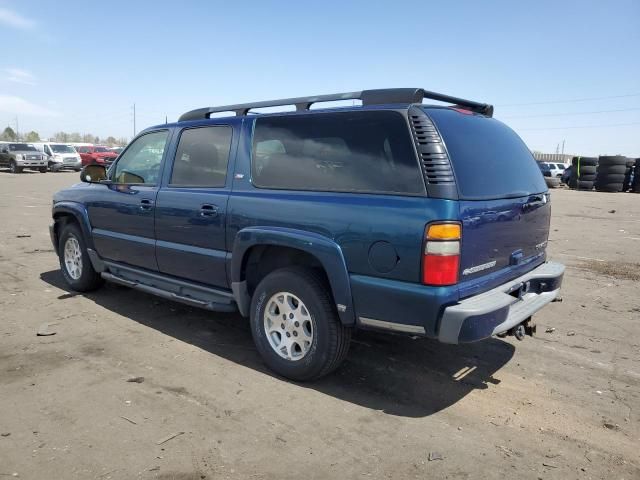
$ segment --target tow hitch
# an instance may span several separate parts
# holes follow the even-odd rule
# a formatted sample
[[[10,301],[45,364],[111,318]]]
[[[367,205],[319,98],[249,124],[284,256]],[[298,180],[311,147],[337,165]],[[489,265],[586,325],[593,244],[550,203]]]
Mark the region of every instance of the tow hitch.
[[[524,340],[525,336],[529,336],[533,337],[535,335],[537,327],[530,317],[523,322],[507,331],[497,336],[504,337],[508,335],[513,336],[520,341]]]

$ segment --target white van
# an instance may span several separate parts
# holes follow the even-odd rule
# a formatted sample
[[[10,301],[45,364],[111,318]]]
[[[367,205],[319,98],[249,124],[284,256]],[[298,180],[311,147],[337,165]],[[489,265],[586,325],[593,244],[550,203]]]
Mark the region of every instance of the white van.
[[[51,142],[38,142],[33,144],[36,148],[47,156],[49,170],[54,171],[60,171],[66,169],[72,169],[76,171],[80,171],[82,167],[81,158],[80,156],[74,147],[68,144]]]

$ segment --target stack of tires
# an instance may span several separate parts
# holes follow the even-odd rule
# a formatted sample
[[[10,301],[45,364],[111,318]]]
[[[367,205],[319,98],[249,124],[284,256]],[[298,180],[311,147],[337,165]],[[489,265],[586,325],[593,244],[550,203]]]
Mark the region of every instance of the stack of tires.
[[[569,181],[569,187],[573,189],[586,190],[592,190],[596,179],[596,172],[598,164],[598,158],[592,157],[573,157],[572,162],[572,172]]]
[[[634,173],[633,180],[631,184],[631,191],[635,193],[640,193],[640,158],[637,158],[635,161]]]
[[[598,162],[597,175],[595,185],[596,191],[607,192],[622,192],[625,184],[625,179],[627,176],[627,157],[621,156],[600,156]]]

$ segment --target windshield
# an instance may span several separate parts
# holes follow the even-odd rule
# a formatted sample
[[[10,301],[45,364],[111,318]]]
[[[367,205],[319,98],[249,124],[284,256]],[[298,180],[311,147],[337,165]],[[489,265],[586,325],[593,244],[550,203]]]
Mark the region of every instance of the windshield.
[[[103,147],[95,147],[94,151],[97,152],[108,152],[107,148]]]
[[[76,153],[75,149],[72,146],[59,144],[52,144],[50,146],[53,152],[58,153]]]
[[[498,120],[480,115],[464,113],[448,108],[425,108],[425,112],[432,118],[444,140],[453,168],[461,199],[474,200],[519,197],[548,191],[546,184],[533,156],[525,144],[515,132]]]
[[[33,145],[23,144],[9,144],[9,150],[12,151],[37,151],[35,147]]]

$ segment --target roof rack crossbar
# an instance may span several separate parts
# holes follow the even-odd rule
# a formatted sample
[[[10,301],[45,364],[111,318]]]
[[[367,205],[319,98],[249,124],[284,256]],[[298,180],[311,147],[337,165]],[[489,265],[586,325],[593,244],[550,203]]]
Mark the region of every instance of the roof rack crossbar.
[[[211,107],[200,108],[185,113],[180,117],[179,121],[193,120],[207,118],[213,113],[224,112],[233,112],[238,116],[247,115],[251,109],[278,106],[294,105],[297,111],[309,110],[314,103],[348,100],[361,100],[364,106],[400,103],[421,103],[425,98],[454,104],[491,117],[493,113],[493,106],[429,91],[419,88],[397,88],[395,89],[378,89],[303,97],[299,97],[266,101]]]

